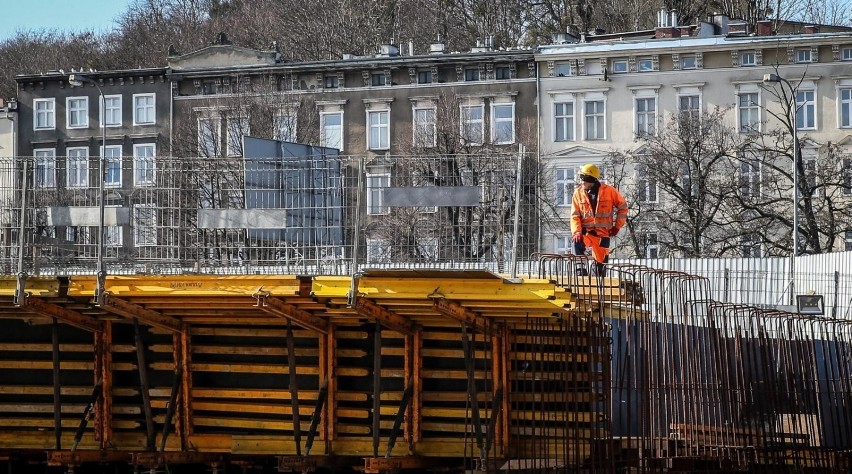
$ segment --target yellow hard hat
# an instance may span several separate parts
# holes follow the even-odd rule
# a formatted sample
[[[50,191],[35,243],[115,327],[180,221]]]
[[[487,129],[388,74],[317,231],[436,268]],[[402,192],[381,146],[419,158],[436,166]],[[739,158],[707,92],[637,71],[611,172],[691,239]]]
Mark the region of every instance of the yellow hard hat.
[[[593,164],[586,164],[582,166],[579,172],[580,176],[585,175],[592,177],[596,180],[600,178],[601,173],[599,167]]]

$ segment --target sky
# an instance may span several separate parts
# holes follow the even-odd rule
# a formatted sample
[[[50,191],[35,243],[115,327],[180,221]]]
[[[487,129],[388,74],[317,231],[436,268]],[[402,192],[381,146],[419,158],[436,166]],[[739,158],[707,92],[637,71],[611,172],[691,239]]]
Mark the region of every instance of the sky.
[[[19,31],[37,31],[45,29],[77,32],[85,30],[94,30],[97,34],[112,30],[115,26],[115,19],[125,12],[133,0],[0,0],[0,16],[3,20],[0,24],[0,42],[14,36]]]

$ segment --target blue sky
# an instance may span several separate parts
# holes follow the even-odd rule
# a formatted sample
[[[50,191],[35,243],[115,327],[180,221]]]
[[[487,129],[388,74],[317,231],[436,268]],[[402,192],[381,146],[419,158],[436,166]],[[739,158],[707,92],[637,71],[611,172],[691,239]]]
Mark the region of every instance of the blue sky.
[[[0,24],[0,42],[15,35],[16,31],[36,31],[45,29],[77,32],[90,29],[98,33],[110,31],[115,27],[115,19],[126,11],[132,0],[0,0],[0,16],[3,20]]]

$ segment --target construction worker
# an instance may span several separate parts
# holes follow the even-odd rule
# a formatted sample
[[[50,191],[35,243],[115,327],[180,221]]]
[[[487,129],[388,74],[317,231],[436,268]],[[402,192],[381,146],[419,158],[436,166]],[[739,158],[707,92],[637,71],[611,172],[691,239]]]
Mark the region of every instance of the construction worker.
[[[572,230],[573,250],[575,255],[584,255],[587,247],[591,247],[593,256],[596,262],[597,276],[604,276],[609,252],[611,238],[615,236],[626,223],[628,211],[626,202],[622,194],[615,188],[599,181],[601,173],[599,167],[593,164],[586,164],[580,170],[578,177],[580,184],[574,192],[572,199],[571,232]]]

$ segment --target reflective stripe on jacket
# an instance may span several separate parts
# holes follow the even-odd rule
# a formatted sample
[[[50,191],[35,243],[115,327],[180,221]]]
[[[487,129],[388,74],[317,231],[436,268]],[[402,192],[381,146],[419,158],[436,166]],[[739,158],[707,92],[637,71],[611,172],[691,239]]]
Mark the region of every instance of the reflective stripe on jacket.
[[[572,234],[579,231],[587,233],[593,230],[598,237],[610,237],[609,230],[614,227],[621,229],[625,225],[628,212],[626,201],[620,192],[616,188],[600,182],[597,203],[597,209],[592,209],[591,203],[587,194],[581,185],[573,192],[572,203],[571,228]]]

